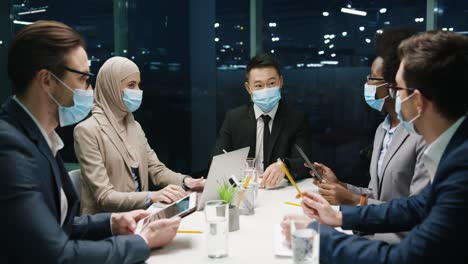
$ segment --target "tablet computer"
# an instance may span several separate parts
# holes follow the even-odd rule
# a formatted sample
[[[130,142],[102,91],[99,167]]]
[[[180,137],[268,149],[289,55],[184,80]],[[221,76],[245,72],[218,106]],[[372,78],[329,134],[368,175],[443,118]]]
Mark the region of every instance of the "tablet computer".
[[[156,212],[155,212],[148,216],[140,220],[137,224],[137,233],[142,231],[147,225],[154,221],[161,219],[170,218],[179,216],[184,217],[196,211],[197,205],[197,194],[198,193],[194,192],[189,195],[179,200]]]

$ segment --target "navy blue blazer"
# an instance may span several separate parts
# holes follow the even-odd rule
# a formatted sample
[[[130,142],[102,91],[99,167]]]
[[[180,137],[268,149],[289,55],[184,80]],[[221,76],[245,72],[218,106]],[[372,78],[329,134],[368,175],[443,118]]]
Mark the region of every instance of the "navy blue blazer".
[[[362,237],[345,235],[325,225],[321,225],[320,258],[322,263],[452,263],[448,260],[458,259],[462,262],[467,261],[468,251],[468,191],[468,119],[465,119],[455,133],[446,148],[440,162],[432,184],[428,185],[419,195],[390,201],[386,204],[361,207],[342,206],[341,210],[343,214],[343,228],[375,233],[410,231],[407,237],[398,244],[391,245],[381,241],[372,241]]]
[[[39,129],[31,118],[15,100],[10,99],[3,105],[0,114],[0,205],[2,215],[0,219],[2,245],[0,249],[0,258],[8,263],[133,263],[142,262],[148,258],[150,253],[148,247],[142,238],[136,235],[128,236],[112,236],[110,225],[110,214],[103,214],[77,217],[79,210],[79,200],[64,166],[59,154],[54,157],[45,139]],[[68,210],[64,225],[60,227],[60,190],[62,186],[68,201]]]

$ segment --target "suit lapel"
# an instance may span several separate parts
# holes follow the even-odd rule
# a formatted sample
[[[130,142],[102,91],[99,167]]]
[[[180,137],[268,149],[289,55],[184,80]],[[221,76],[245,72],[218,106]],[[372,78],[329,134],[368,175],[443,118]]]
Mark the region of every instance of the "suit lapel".
[[[69,175],[64,166],[64,164],[60,154],[57,153],[56,161],[59,168],[62,183],[62,187],[67,198],[68,206],[67,211],[67,215],[63,225],[67,232],[71,233],[71,223],[73,223],[73,219],[77,214],[79,210],[79,199],[71,181]]]
[[[372,154],[371,162],[369,170],[371,178],[376,179],[375,181],[371,181],[371,182],[375,182],[376,186],[371,187],[375,187],[377,192],[379,191],[380,187],[380,183],[378,179],[378,160],[381,150],[382,145],[384,138],[384,130],[380,124],[376,132],[374,142]]]
[[[440,180],[442,180],[442,178],[440,178],[439,173],[440,164],[443,162],[447,155],[466,141],[468,137],[468,120],[465,116],[465,119],[460,125],[456,131],[453,135],[444,151],[441,158],[439,162],[439,165],[436,171],[433,182],[433,185]]]
[[[56,205],[58,217],[60,220],[60,189],[62,185],[59,168],[56,161],[53,157],[51,150],[40,130],[35,123],[31,118],[18,103],[11,99],[6,103],[5,109],[8,113],[18,121],[26,135],[29,138],[35,143],[39,150],[42,154],[48,161],[50,167],[55,180],[55,190],[57,194],[55,198]]]
[[[405,129],[400,126],[396,129],[395,134],[387,151],[385,154],[381,167],[381,173],[382,177],[380,178],[379,185],[379,196],[380,198],[384,176],[388,165],[391,160],[394,156],[395,154],[405,141],[408,138],[409,134]]]
[[[118,151],[124,161],[124,162],[131,176],[132,175],[131,168],[130,164],[127,163],[125,155],[127,155],[126,149],[121,140],[115,140],[119,138],[119,137],[112,126],[107,122],[102,120],[102,118],[96,118],[97,121],[100,125],[100,127],[104,134],[106,134],[109,138],[112,143]]]
[[[276,144],[281,131],[282,131],[285,121],[285,117],[287,116],[286,109],[282,101],[280,101],[277,112],[274,119],[270,138],[270,144],[268,147],[268,152],[266,155],[264,152],[264,160],[268,161],[268,165],[275,161],[270,161],[270,160],[272,156],[272,150],[274,149],[275,145]]]
[[[256,150],[257,122],[254,111],[253,106],[253,104],[249,104],[247,108],[247,135],[248,141],[247,141],[250,147],[249,153],[249,157],[251,158],[255,158],[256,154]]]

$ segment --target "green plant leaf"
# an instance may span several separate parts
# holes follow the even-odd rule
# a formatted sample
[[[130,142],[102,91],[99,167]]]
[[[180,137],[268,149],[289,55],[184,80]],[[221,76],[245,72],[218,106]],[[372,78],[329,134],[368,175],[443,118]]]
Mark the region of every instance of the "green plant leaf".
[[[219,184],[217,191],[220,199],[230,204],[232,204],[232,202],[236,193],[236,188],[234,187],[226,181],[222,182],[224,183]]]

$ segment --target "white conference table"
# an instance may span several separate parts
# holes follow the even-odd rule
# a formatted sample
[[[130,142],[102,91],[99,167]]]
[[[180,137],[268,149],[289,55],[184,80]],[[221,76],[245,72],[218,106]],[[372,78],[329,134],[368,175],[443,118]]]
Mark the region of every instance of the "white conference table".
[[[302,208],[283,204],[287,201],[294,202],[300,202],[294,198],[297,193],[294,187],[291,185],[281,189],[271,190],[266,190],[260,189],[258,195],[258,205],[255,209],[255,214],[248,216],[240,215],[240,228],[238,231],[230,232],[228,236],[228,257],[218,260],[208,259],[206,247],[206,223],[203,211],[198,211],[188,216],[183,219],[179,229],[196,230],[201,230],[203,234],[178,234],[170,244],[161,249],[153,250],[151,256],[146,263],[188,263],[192,264],[201,263],[292,263],[292,258],[275,256],[274,251],[274,234],[275,226],[279,224],[285,214],[294,213],[302,213]],[[311,179],[305,179],[298,183],[299,189],[303,191],[312,189],[317,192],[317,187],[313,184]]]

